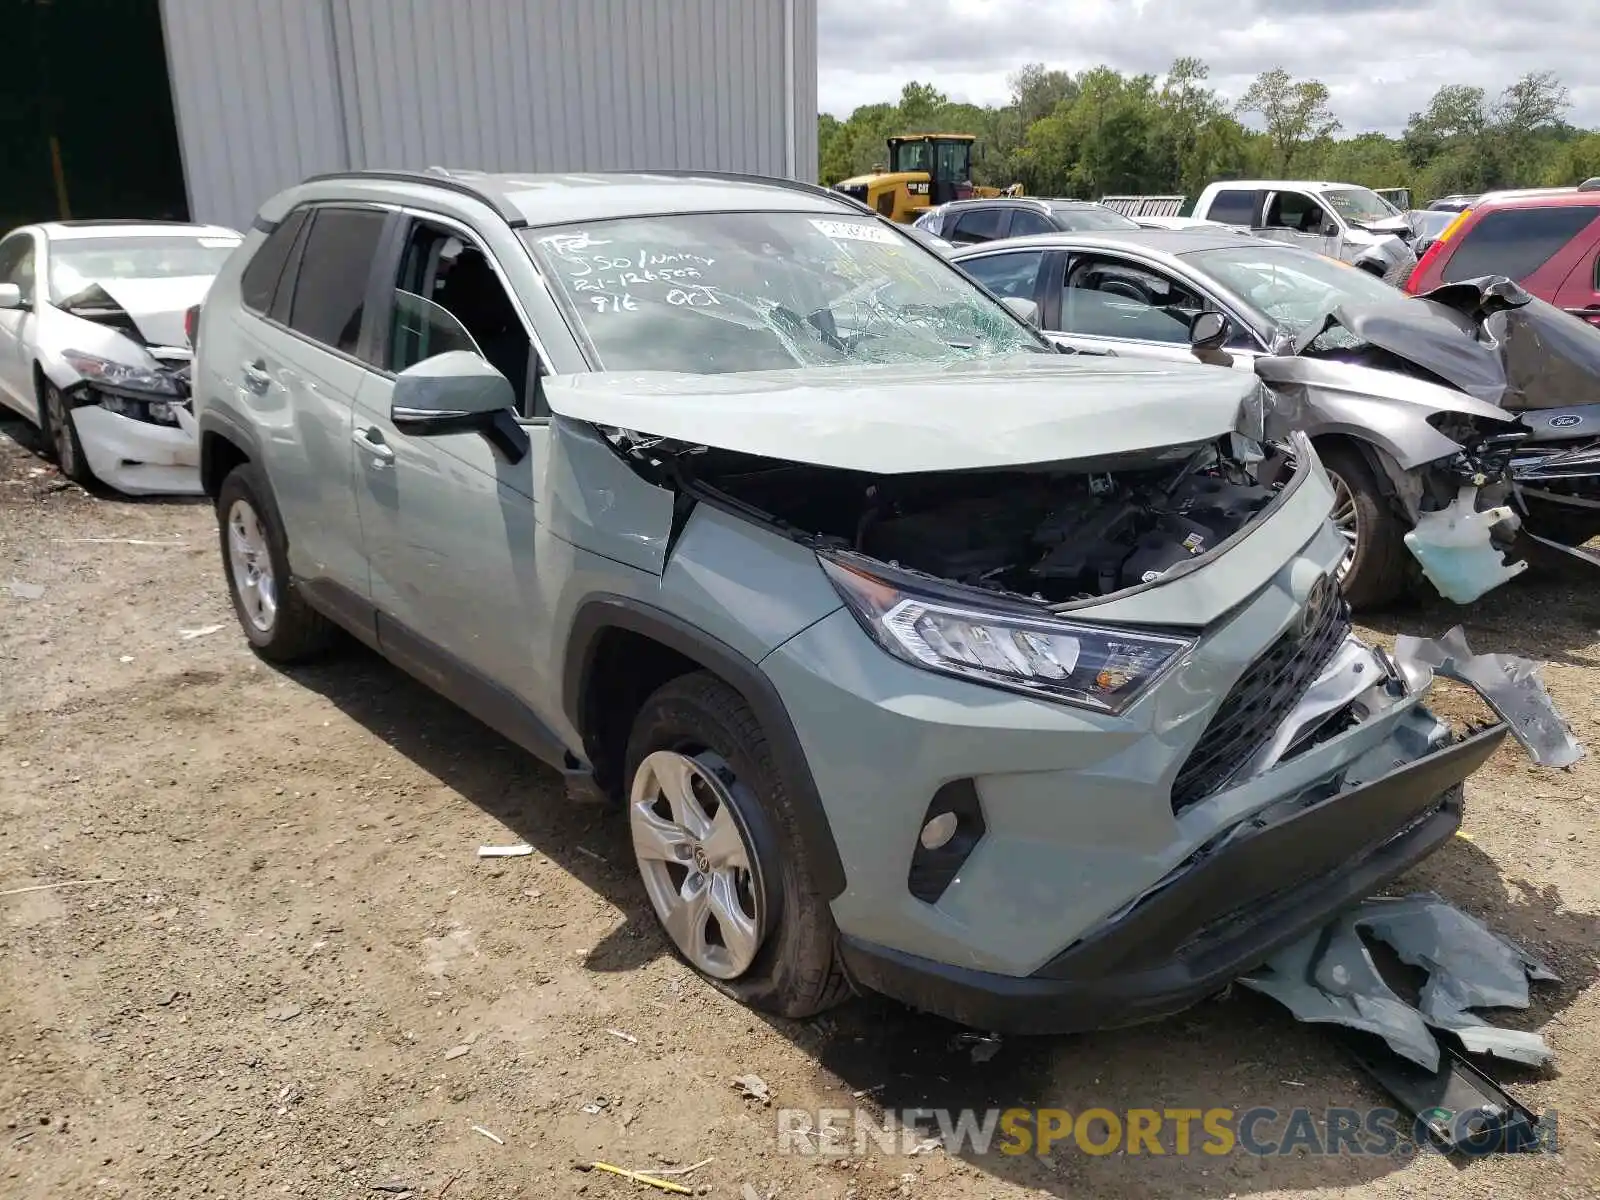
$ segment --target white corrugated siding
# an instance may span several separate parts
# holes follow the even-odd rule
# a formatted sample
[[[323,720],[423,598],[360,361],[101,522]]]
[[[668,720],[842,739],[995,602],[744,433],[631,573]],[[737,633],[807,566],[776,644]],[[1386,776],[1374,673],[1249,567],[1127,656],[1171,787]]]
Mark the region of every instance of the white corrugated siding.
[[[193,217],[244,226],[265,197],[313,173],[356,167],[420,168],[435,165],[528,172],[666,168],[716,169],[778,176],[790,174],[787,127],[792,122],[794,176],[816,179],[816,0],[162,0],[174,94]],[[793,83],[787,81],[786,49],[792,39]]]

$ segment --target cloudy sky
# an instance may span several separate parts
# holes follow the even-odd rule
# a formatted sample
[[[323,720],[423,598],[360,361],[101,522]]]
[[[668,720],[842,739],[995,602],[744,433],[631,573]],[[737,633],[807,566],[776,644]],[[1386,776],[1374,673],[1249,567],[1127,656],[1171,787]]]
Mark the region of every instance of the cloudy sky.
[[[1030,60],[1075,72],[1103,62],[1125,72],[1161,74],[1176,56],[1194,54],[1211,65],[1211,82],[1224,94],[1237,99],[1257,72],[1281,65],[1297,78],[1318,77],[1332,89],[1332,105],[1347,133],[1373,129],[1396,134],[1442,83],[1462,82],[1482,86],[1492,95],[1527,70],[1554,69],[1570,89],[1574,103],[1568,119],[1584,127],[1600,127],[1600,20],[1594,19],[1595,0],[1517,0],[1516,4],[1478,0],[1232,0],[1228,3],[1177,0],[819,0],[819,107],[844,118],[858,104],[892,100],[907,79],[932,83],[956,99],[979,103],[1003,102],[1008,93],[1006,75]]]

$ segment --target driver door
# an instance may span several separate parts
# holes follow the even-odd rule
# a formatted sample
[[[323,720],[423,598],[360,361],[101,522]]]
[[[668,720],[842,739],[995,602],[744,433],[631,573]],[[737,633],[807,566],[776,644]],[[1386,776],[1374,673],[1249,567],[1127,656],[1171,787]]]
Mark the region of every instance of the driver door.
[[[1076,254],[1067,262],[1060,287],[1048,289],[1041,313],[1043,326],[1052,340],[1085,354],[1112,355],[1196,363],[1189,341],[1189,323],[1200,311],[1226,311],[1221,305],[1186,283],[1142,263],[1106,254]],[[1237,369],[1250,370],[1257,348],[1252,337],[1235,322],[1235,332],[1228,347]]]
[[[1285,191],[1270,194],[1267,199],[1263,225],[1256,235],[1266,239],[1287,243],[1335,259],[1340,258],[1343,247],[1342,225],[1338,217],[1325,204],[1307,193]]]
[[[466,230],[452,223],[417,217],[404,231],[393,262],[394,286],[376,352],[380,374],[369,374],[356,397],[354,425],[358,505],[383,651],[451,695],[470,688],[480,700],[490,686],[525,697],[540,695],[525,630],[540,600],[535,584],[534,533],[538,473],[544,458],[546,425],[531,419],[535,364],[528,325],[488,250]],[[408,366],[452,349],[477,352],[508,378],[524,401],[522,425],[532,444],[519,458],[506,453],[478,431],[405,434],[390,419],[394,377]]]

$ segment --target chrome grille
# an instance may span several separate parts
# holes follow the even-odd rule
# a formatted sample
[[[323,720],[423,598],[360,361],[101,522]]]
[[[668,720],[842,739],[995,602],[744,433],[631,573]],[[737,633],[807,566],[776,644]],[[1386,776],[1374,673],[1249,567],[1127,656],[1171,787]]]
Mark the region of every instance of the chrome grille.
[[[1222,788],[1264,745],[1350,633],[1349,611],[1332,576],[1324,576],[1312,589],[1296,623],[1246,669],[1227,696],[1176,777],[1172,793],[1172,810],[1177,813]]]

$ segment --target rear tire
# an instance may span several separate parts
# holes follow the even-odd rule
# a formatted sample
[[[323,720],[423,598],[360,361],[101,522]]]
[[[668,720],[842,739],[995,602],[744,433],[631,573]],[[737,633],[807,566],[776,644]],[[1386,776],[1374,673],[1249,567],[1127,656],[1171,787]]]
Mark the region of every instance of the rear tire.
[[[810,1017],[841,1002],[850,992],[835,955],[835,929],[827,901],[820,893],[772,750],[754,713],[737,692],[716,676],[702,670],[670,680],[647,699],[635,720],[626,753],[629,819],[638,867],[656,915],[676,953],[719,990],[754,1009],[793,1019]],[[689,781],[679,789],[695,796],[692,822],[708,811],[718,815],[707,835],[686,838],[681,849],[672,841],[681,831],[672,778],[685,770]],[[709,907],[716,929],[705,924],[704,909],[686,914],[680,905],[703,889],[721,902]],[[733,845],[735,832],[745,868],[724,866],[731,858],[716,847]],[[732,936],[720,932],[730,897],[738,897],[739,911],[731,913]],[[690,928],[712,931],[697,937],[684,934]]]
[[[47,380],[40,380],[39,401],[41,417],[41,431],[48,453],[66,478],[87,489],[97,481],[85,455],[71,416],[71,406],[59,388]]]
[[[326,649],[333,636],[333,626],[307,603],[293,584],[287,560],[287,542],[263,472],[253,463],[245,462],[228,473],[219,490],[216,505],[222,563],[235,613],[252,648],[263,658],[278,664],[288,664],[312,658]]]
[[[1383,280],[1398,289],[1403,289],[1405,285],[1414,272],[1418,264],[1418,260],[1413,256],[1409,256],[1390,267],[1382,276]]]
[[[1354,549],[1341,568],[1341,588],[1352,609],[1376,608],[1393,601],[1405,591],[1411,576],[1409,565],[1411,557],[1403,541],[1405,530],[1378,484],[1374,472],[1359,448],[1351,444],[1337,442],[1316,447],[1336,490],[1335,518],[1338,522],[1348,512],[1349,521],[1340,530],[1348,539],[1353,528]]]

